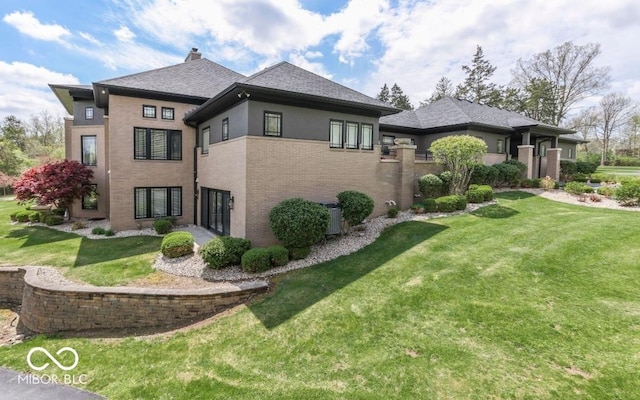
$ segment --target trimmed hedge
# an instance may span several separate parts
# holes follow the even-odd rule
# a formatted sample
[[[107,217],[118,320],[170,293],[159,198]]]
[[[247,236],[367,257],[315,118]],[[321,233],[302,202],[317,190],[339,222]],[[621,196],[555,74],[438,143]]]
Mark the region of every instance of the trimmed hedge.
[[[161,251],[164,256],[170,258],[175,258],[193,254],[194,240],[192,233],[181,231],[177,231],[167,234],[163,239],[161,245]]]
[[[199,253],[210,268],[216,269],[220,269],[228,266],[240,264],[242,256],[251,248],[251,244],[250,240],[228,236],[218,236],[206,243],[200,248]]]
[[[29,221],[33,223],[41,222],[44,219],[42,214],[40,212],[36,211],[30,211],[29,216]]]
[[[388,208],[387,215],[390,218],[396,218],[398,214],[398,208],[394,207],[393,207],[389,209]]]
[[[310,253],[310,251],[311,251],[309,247],[301,247],[299,248],[288,248],[290,259],[293,260],[305,259]]]
[[[484,199],[484,201],[489,201],[493,200],[493,189],[491,186],[487,185],[479,185],[475,190],[480,192],[483,193]]]
[[[22,223],[29,222],[31,211],[27,210],[23,210],[16,213],[16,219],[17,221]]]
[[[458,202],[458,196],[453,195],[449,196],[443,196],[435,199],[437,206],[437,211],[442,212],[448,213],[456,211]]]
[[[261,272],[265,271],[271,268],[271,253],[268,249],[264,248],[253,248],[244,253],[241,258],[241,263],[243,271],[248,272],[254,273]]]
[[[283,201],[274,207],[271,211],[269,216],[270,226],[276,238],[282,242],[286,248],[295,247],[308,247],[320,241],[324,236],[329,224],[330,214],[328,209],[319,204],[299,198],[291,198]]]
[[[173,222],[171,219],[165,218],[158,218],[154,220],[153,226],[155,230],[158,234],[168,234],[173,228]]]
[[[372,198],[366,194],[356,191],[349,190],[339,193],[336,197],[338,198],[342,211],[342,217],[348,222],[350,226],[355,226],[361,224],[367,216],[368,217],[373,211],[374,207],[374,202]]]
[[[420,177],[418,181],[419,191],[427,198],[436,198],[442,195],[444,187],[444,183],[441,178],[433,174],[427,174]]]
[[[266,248],[269,252],[272,266],[282,266],[286,265],[289,261],[289,251],[284,246],[277,245]]]
[[[10,219],[12,222],[16,222],[17,221],[17,217],[15,216],[19,213],[17,212],[12,212],[10,215]]]
[[[97,235],[104,235],[106,231],[104,228],[100,227],[94,227],[91,232],[92,234]]]
[[[484,193],[476,189],[474,190],[468,190],[466,193],[467,199],[469,203],[483,203],[484,201]]]
[[[438,211],[437,210],[437,204],[436,199],[428,198],[423,201],[425,212],[429,212],[429,213]]]
[[[61,225],[63,222],[63,217],[59,215],[54,214],[50,214],[45,217],[44,223],[49,226],[57,225]]]
[[[566,183],[564,187],[564,191],[571,194],[578,195],[585,193],[587,189],[591,189],[590,187],[583,183],[581,182],[576,181],[572,182]]]

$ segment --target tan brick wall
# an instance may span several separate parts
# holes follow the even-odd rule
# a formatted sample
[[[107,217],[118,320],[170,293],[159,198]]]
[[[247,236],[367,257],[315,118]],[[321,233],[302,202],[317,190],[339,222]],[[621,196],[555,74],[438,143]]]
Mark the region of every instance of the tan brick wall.
[[[134,187],[163,187],[178,186],[182,187],[182,217],[178,218],[178,223],[182,224],[193,223],[193,202],[194,198],[193,183],[194,166],[193,161],[193,149],[195,145],[195,129],[184,125],[181,116],[194,107],[193,105],[159,101],[111,95],[109,109],[109,161],[110,217],[112,228],[116,230],[134,229],[151,226],[154,219],[134,219]],[[182,130],[182,161],[134,160],[134,127]],[[142,108],[144,104],[157,106],[157,119],[142,118]],[[175,108],[175,120],[171,121],[161,119],[161,106]]]
[[[26,271],[24,269],[14,268],[0,268],[0,302],[6,302],[19,304],[22,300],[24,285],[24,276]]]
[[[507,160],[507,155],[505,154],[493,153],[488,153],[484,155],[483,159],[483,163],[486,165],[492,165],[496,164],[501,163]]]
[[[375,207],[373,215],[380,215],[386,212],[385,200],[395,200],[399,189],[399,164],[395,159],[388,162],[381,162],[379,145],[372,151],[336,149],[330,149],[327,142],[312,141],[266,137],[246,137],[247,159],[246,223],[247,236],[254,245],[262,246],[272,244],[276,242],[268,223],[268,215],[271,209],[281,201],[288,198],[299,197],[318,202],[337,202],[336,194],[344,190],[357,190],[368,194],[374,199]]]
[[[198,191],[202,197],[202,187],[221,190],[229,191],[234,199],[234,208],[230,211],[231,229],[230,236],[245,237],[246,203],[247,158],[246,154],[247,136],[213,144],[209,146],[209,154],[202,155],[198,148]],[[198,224],[201,224],[201,202],[198,201]]]

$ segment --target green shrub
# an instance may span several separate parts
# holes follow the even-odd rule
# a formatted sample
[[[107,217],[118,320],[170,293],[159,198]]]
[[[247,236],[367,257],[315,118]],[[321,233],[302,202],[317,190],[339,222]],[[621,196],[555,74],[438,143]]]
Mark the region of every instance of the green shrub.
[[[452,195],[456,197],[456,209],[459,210],[465,210],[468,203],[467,198],[465,195]]]
[[[230,236],[218,236],[207,242],[200,248],[199,253],[210,268],[216,269],[220,269],[228,266],[240,264],[242,255],[251,248],[251,243],[249,240]]]
[[[398,208],[394,207],[390,208],[389,208],[387,212],[387,216],[390,218],[396,218],[398,214]]]
[[[274,266],[282,266],[286,265],[289,261],[289,251],[283,246],[278,245],[272,246],[267,248],[270,255],[271,265]]]
[[[92,234],[97,235],[104,235],[106,231],[104,228],[100,227],[94,227],[91,232]]]
[[[452,182],[453,176],[451,171],[443,171],[443,172],[438,175],[438,176],[442,182],[442,194],[449,194],[450,192],[450,187]]]
[[[29,222],[31,211],[27,210],[23,210],[16,213],[16,217],[17,221],[22,223]]]
[[[423,203],[415,203],[409,208],[415,213],[420,213],[424,212],[424,208],[425,208]]]
[[[585,193],[585,189],[589,187],[583,183],[575,181],[574,182],[570,182],[564,185],[564,191],[571,194],[579,195]]]
[[[242,270],[246,272],[256,273],[265,271],[271,268],[271,254],[269,250],[264,248],[253,248],[244,253],[241,259]]]
[[[581,183],[587,182],[588,178],[588,177],[586,174],[582,173],[577,173],[573,176],[572,180],[576,182],[583,182]]]
[[[600,180],[600,182],[612,183],[616,183],[617,179],[615,175],[602,173],[596,173],[591,175],[591,178]]]
[[[423,200],[424,208],[425,212],[431,213],[437,211],[437,203],[435,199],[431,198],[428,198]]]
[[[576,163],[572,161],[565,160],[561,160],[560,163],[560,173],[565,179],[565,180],[569,177],[574,175],[578,172]]]
[[[374,206],[374,202],[372,198],[366,194],[356,191],[344,191],[335,196],[338,198],[342,211],[342,216],[348,223],[351,226],[359,225],[373,212]]]
[[[175,258],[193,254],[194,240],[193,236],[191,233],[183,231],[178,231],[167,234],[163,239],[161,245],[161,251],[164,256],[168,258]]]
[[[476,190],[468,190],[466,194],[468,202],[471,203],[483,203],[484,201],[484,192]]]
[[[418,182],[420,191],[424,196],[426,198],[436,198],[442,195],[444,186],[442,179],[437,176],[433,174],[427,174],[420,177]]]
[[[328,209],[316,203],[305,200],[301,198],[291,198],[283,201],[273,208],[270,213],[269,218],[271,228],[276,238],[282,242],[286,248],[295,247],[308,247],[316,243],[323,238],[329,224],[330,215]]]
[[[596,162],[584,161],[577,161],[576,163],[576,167],[577,173],[588,175],[596,172],[597,169],[599,165],[600,164]]]
[[[640,158],[627,156],[617,155],[613,163],[613,165],[618,166],[640,166]]]
[[[173,228],[173,223],[171,219],[166,218],[162,217],[163,218],[156,218],[154,221],[153,226],[155,230],[158,234],[168,234]]]
[[[585,185],[584,189],[584,193],[585,193],[589,194],[594,193],[594,188],[591,187],[587,185]]]
[[[439,212],[443,212],[448,213],[456,211],[459,201],[458,196],[454,195],[448,196],[443,196],[436,199],[437,209]]]
[[[87,227],[84,223],[80,221],[77,221],[73,223],[71,227],[71,230],[76,231],[74,230],[84,229]]]
[[[520,171],[520,175],[524,174],[527,170],[527,165],[524,163],[516,159],[509,159],[511,160],[504,161],[503,164],[513,165],[514,166]]]
[[[304,259],[309,255],[311,251],[309,247],[301,247],[297,248],[290,248],[288,249],[290,258],[291,260],[295,260]]]
[[[470,183],[475,184],[491,184],[495,178],[495,169],[489,166],[479,163],[481,164],[475,164],[471,173]]]
[[[492,201],[493,199],[493,189],[491,186],[487,185],[481,185],[476,189],[475,190],[480,192],[483,193],[484,199],[484,201]]]
[[[41,222],[41,213],[37,211],[30,211],[29,216],[29,221],[33,223]]]
[[[510,163],[502,162],[504,163],[495,164],[493,167],[497,169],[498,172],[497,177],[494,181],[494,186],[499,187],[506,185],[511,185],[518,180],[521,175],[521,170],[515,165]]]
[[[111,237],[115,235],[115,231],[111,229],[107,229],[107,231],[106,229],[104,235],[108,237]]]
[[[469,184],[468,190],[475,190],[479,188],[481,186],[478,184],[471,184],[470,186]]]
[[[614,188],[606,186],[602,186],[597,189],[597,194],[604,196],[608,198],[612,197],[614,196],[616,191]]]
[[[57,225],[61,225],[63,222],[63,217],[59,215],[53,214],[51,214],[46,216],[44,223],[49,226]]]
[[[17,221],[17,217],[16,217],[18,212],[12,212],[10,215],[10,219],[12,222],[16,222]]]
[[[51,210],[51,214],[59,216],[64,217],[66,209],[64,208],[54,208],[52,209]]]
[[[590,183],[597,184],[601,183],[601,180],[598,178],[591,177],[589,180]]]
[[[628,181],[621,184],[621,186],[617,189],[615,193],[615,197],[618,202],[623,205],[637,205],[640,201],[640,182],[634,181]]]

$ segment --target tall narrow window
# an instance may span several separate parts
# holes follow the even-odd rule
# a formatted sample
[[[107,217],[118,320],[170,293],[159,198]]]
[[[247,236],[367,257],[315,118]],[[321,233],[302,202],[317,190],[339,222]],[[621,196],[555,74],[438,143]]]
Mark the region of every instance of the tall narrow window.
[[[372,150],[373,148],[373,126],[374,125],[362,123],[364,124],[361,124],[361,148],[365,150]]]
[[[568,157],[569,159],[573,159],[573,148],[568,148]]]
[[[156,106],[147,105],[143,105],[143,117],[146,118],[156,118]]]
[[[81,140],[82,164],[89,166],[97,166],[97,136],[81,136]]]
[[[539,147],[539,156],[544,157],[546,156],[546,145],[542,145],[542,143]]]
[[[282,113],[270,112],[265,111],[264,116],[264,136],[275,136],[282,137]]]
[[[330,120],[330,147],[335,148],[343,148],[343,135],[344,125],[343,121]]]
[[[203,128],[202,135],[201,153],[204,154],[208,154],[209,150],[210,138],[210,127]]]
[[[89,210],[97,210],[98,206],[98,200],[97,185],[92,183],[91,188],[91,192],[88,194],[83,196],[82,199],[82,209]]]
[[[134,188],[134,213],[136,219],[161,217],[166,216],[182,216],[182,187],[144,187],[144,188]]]
[[[162,119],[169,120],[174,120],[175,109],[173,108],[166,107],[162,107],[161,111],[162,113]]]
[[[496,152],[499,154],[503,154],[504,152],[504,139],[497,139],[497,147]]]
[[[156,160],[167,160],[167,144],[168,138],[165,130],[161,130],[151,129],[150,132],[151,153],[150,158]]]
[[[230,119],[226,118],[222,120],[222,140],[224,141],[229,139],[229,120]]]
[[[85,108],[85,118],[86,120],[90,120],[94,119],[94,108],[91,106]]]
[[[346,148],[351,149],[358,149],[358,132],[359,124],[352,122],[346,122],[346,138],[345,142],[346,144]]]

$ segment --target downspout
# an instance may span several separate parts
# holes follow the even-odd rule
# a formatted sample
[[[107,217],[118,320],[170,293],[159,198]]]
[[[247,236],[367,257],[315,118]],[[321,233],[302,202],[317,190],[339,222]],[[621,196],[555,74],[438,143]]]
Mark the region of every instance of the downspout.
[[[196,137],[195,144],[193,150],[193,194],[194,192],[193,201],[193,225],[198,226],[197,216],[198,214],[198,201],[199,197],[198,188],[198,153],[197,151],[199,139],[199,132],[198,125],[193,123],[189,123],[186,119],[182,121],[184,121],[185,125],[190,126],[194,128]]]

